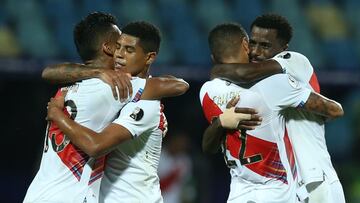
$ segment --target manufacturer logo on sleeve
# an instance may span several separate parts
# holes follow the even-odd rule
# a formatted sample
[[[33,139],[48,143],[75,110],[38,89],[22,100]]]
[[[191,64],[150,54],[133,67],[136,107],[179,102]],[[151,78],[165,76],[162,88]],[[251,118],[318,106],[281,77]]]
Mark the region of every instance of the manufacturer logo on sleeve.
[[[144,88],[139,88],[138,92],[136,93],[132,101],[130,102],[135,102],[135,103],[140,100],[142,94],[144,90],[142,89]]]

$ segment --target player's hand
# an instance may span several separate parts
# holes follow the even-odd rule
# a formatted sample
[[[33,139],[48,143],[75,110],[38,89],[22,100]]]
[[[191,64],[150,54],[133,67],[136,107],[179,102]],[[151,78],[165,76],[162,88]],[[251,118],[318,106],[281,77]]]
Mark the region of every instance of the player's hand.
[[[117,88],[119,93],[120,99],[120,101],[125,101],[128,97],[129,96],[131,97],[133,92],[132,85],[130,81],[132,76],[128,73],[122,70],[116,69],[117,70],[109,69],[100,69],[101,72],[98,77],[106,83],[109,84],[112,90],[115,99],[118,99]]]
[[[241,113],[250,115],[252,117],[248,120],[243,120],[239,121],[237,128],[239,130],[253,130],[258,126],[261,124],[262,118],[258,115],[256,110],[251,108],[242,108],[236,107],[235,110],[236,113]]]
[[[164,121],[164,126],[163,124],[164,128],[164,129],[162,133],[162,136],[165,137],[168,131],[168,124],[165,114],[163,114],[164,118],[163,123]]]
[[[67,89],[62,89],[62,94],[60,95],[55,98],[51,98],[47,105],[47,115],[46,120],[51,121],[52,121],[56,118],[58,113],[63,111],[64,107],[65,99],[65,97],[67,93]]]
[[[258,115],[256,110],[251,108],[247,108],[235,107],[238,102],[240,99],[240,97],[233,97],[228,103],[226,107],[227,108],[219,117],[221,124],[224,128],[231,129],[240,129],[251,130],[255,129],[255,127],[261,124],[261,117]]]
[[[166,117],[164,113],[163,114],[164,109],[164,105],[162,103],[161,105],[161,115],[163,119],[160,120],[160,127],[161,125],[163,127],[162,132],[162,137],[165,137],[168,131],[168,122]]]

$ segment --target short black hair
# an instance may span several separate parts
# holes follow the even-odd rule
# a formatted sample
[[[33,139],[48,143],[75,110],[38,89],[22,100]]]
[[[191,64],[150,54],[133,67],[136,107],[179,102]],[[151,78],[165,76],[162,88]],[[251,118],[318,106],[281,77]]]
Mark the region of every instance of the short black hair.
[[[286,18],[280,15],[272,13],[268,13],[257,17],[251,25],[251,30],[255,26],[262,28],[269,29],[273,29],[277,30],[277,38],[283,41],[284,44],[288,44],[290,41],[293,35],[293,29],[292,27]]]
[[[154,52],[158,53],[159,51],[161,41],[161,37],[160,30],[154,25],[150,23],[143,21],[135,21],[129,23],[122,28],[122,33],[124,34],[131,35],[131,36],[139,38],[139,43],[140,45],[143,49],[145,53],[152,52]]]
[[[248,38],[248,36],[245,30],[240,24],[232,22],[228,23],[226,23],[220,24],[214,27],[210,32],[208,38],[209,47],[212,54],[216,62],[222,62],[225,57],[233,56],[231,55],[234,54],[234,51],[238,50],[241,46],[243,38],[249,39]]]
[[[117,39],[111,38],[117,36],[116,32],[113,26],[117,24],[117,20],[113,15],[100,12],[93,12],[87,16],[78,23],[76,25],[74,29],[73,36],[74,34],[74,40],[78,53],[83,61],[91,60],[95,58],[99,50],[102,43],[106,40],[112,39],[116,41]]]

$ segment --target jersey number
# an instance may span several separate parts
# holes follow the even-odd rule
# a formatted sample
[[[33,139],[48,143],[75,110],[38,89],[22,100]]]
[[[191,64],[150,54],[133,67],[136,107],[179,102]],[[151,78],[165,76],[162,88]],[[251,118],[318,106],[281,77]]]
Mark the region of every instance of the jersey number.
[[[51,122],[48,122],[47,128],[46,139],[46,143],[45,147],[44,152],[47,152],[49,147],[49,137],[51,137],[51,144],[55,152],[58,152],[63,150],[70,142],[66,135],[63,135],[63,137],[62,141],[58,144],[57,145],[56,138],[57,136],[63,134],[60,130],[60,129],[54,131],[50,130],[51,124]],[[67,100],[64,105],[66,107],[70,107],[70,117],[73,121],[76,117],[77,113],[77,108],[75,102],[72,100]]]
[[[261,154],[258,154],[245,157],[245,154],[247,142],[247,135],[246,130],[241,130],[241,134],[240,138],[241,140],[241,144],[238,157],[241,164],[242,165],[246,165],[258,162],[263,160]],[[225,162],[226,164],[229,168],[233,168],[237,166],[236,162],[233,160],[228,160],[228,159],[224,150],[226,150],[225,146],[223,149]]]
[[[239,159],[241,164],[244,165],[250,164],[261,161],[262,159],[262,158],[261,154],[252,155],[252,156],[245,157],[246,144],[247,138],[247,134],[245,130],[241,130],[241,138],[240,136],[241,141],[241,145],[239,155]]]

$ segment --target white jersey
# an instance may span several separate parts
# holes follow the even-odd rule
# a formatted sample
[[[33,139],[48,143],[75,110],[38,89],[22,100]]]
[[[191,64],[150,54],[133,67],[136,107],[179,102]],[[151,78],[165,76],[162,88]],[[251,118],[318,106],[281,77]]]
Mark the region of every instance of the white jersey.
[[[98,202],[100,182],[103,173],[105,157],[101,157],[96,159],[90,157],[70,142],[69,138],[61,132],[54,122],[50,122],[48,125],[40,168],[29,188],[25,197],[24,202],[28,203],[33,202],[39,203],[43,202],[50,203],[48,202],[65,203]],[[98,79],[88,79],[67,88],[68,92],[65,98],[65,106],[64,113],[68,114],[76,122],[97,132],[101,131],[110,123],[115,119],[120,110],[127,102],[120,103],[120,101],[114,99],[110,86]],[[146,80],[137,78],[132,81],[132,85],[136,94],[130,99],[136,100],[140,99]],[[61,94],[60,89],[56,96]]]
[[[126,141],[118,146],[115,150],[110,153],[107,159],[107,163],[105,169],[105,174],[101,184],[100,202],[108,203],[112,202],[116,203],[120,202],[145,203],[149,202],[154,203],[162,202],[159,180],[157,173],[161,149],[163,133],[165,129],[164,124],[164,116],[160,101],[141,100],[135,103],[130,102],[122,109],[118,118],[113,122],[122,126],[129,130],[133,137],[131,140]]]
[[[288,202],[295,197],[295,187],[294,180],[296,176],[295,162],[290,141],[289,141],[285,127],[284,121],[279,114],[280,110],[286,107],[295,107],[302,106],[307,100],[312,90],[300,86],[298,82],[290,76],[285,74],[280,74],[272,76],[261,81],[247,89],[223,80],[217,79],[207,82],[202,87],[200,93],[200,97],[204,113],[210,123],[212,118],[219,115],[225,108],[230,99],[237,95],[240,95],[240,101],[236,106],[254,108],[258,110],[260,115],[263,119],[262,124],[254,130],[248,131],[244,134],[237,131],[228,132],[223,145],[223,152],[232,177],[232,186],[234,181],[241,181],[240,186],[236,186],[236,191],[230,190],[229,201],[234,197],[233,192],[238,197],[263,189],[274,188],[278,189],[277,193],[272,192],[272,197],[278,202]],[[264,197],[265,200],[270,197]]]
[[[324,121],[321,117],[309,112],[293,109],[288,109],[282,113],[286,120],[286,125],[295,153],[297,165],[300,177],[298,180],[300,185],[309,185],[311,182],[313,187],[315,182],[321,183],[324,179],[324,174],[330,183],[339,180],[335,170],[332,164],[331,159],[326,146],[325,136]],[[306,87],[310,88],[319,93],[320,89],[314,69],[307,58],[301,54],[294,52],[285,51],[275,56],[273,59],[277,61],[282,67],[286,68],[286,72],[295,78]]]

